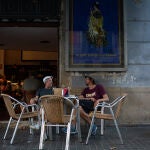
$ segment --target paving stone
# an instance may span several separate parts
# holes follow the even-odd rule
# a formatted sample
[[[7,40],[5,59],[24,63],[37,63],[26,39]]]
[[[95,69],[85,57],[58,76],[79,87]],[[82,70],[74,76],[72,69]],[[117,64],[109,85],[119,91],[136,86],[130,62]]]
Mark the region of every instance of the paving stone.
[[[82,127],[82,136],[83,142],[79,143],[76,135],[71,135],[70,142],[70,150],[149,150],[150,148],[150,126],[121,126],[120,129],[123,137],[124,143],[125,144],[121,144],[114,126],[111,126],[105,127],[105,133],[102,137],[100,134],[100,126],[98,129],[96,136],[94,136],[90,137],[89,143],[87,146],[85,143],[86,138],[88,130],[88,126],[84,127],[86,126]],[[37,150],[38,148],[40,134],[40,130],[38,131],[34,131],[34,135],[29,135],[29,129],[25,129],[25,130],[18,129],[13,145],[9,144],[13,129],[11,128],[8,135],[6,140],[2,140],[3,134],[4,136],[5,127],[2,126],[0,129],[0,150]],[[64,150],[65,144],[65,134],[61,133],[58,135],[54,134],[54,140],[52,141],[48,140],[44,142],[44,150]]]

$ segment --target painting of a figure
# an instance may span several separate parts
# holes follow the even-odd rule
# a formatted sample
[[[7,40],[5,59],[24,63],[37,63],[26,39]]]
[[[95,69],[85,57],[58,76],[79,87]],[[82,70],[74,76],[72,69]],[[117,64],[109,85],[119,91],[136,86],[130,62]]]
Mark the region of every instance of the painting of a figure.
[[[90,12],[88,27],[88,38],[91,43],[92,44],[96,45],[98,47],[106,45],[106,34],[104,29],[103,28],[103,18],[102,14],[100,10],[100,7],[99,2],[96,1],[93,6]]]
[[[94,68],[105,68],[124,68],[125,64],[124,46],[124,42],[123,15],[123,0],[81,0],[83,1],[77,0],[70,0],[69,19],[69,44],[69,49],[66,51],[69,59],[68,58],[67,66],[73,70],[80,70],[78,71],[87,70],[94,70]]]

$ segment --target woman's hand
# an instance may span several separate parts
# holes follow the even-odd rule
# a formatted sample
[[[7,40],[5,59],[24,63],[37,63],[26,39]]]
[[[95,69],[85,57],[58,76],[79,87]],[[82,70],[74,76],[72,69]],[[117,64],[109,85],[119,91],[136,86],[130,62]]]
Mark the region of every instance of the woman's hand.
[[[98,100],[94,102],[94,107],[96,107],[96,106],[103,101],[100,100]]]

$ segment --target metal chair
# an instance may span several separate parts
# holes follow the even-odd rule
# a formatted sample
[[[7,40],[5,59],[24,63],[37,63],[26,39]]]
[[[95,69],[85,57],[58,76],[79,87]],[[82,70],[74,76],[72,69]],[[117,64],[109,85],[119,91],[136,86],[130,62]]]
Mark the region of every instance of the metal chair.
[[[37,111],[38,110],[37,105],[33,104],[34,105],[27,105],[26,103],[18,101],[18,100],[6,94],[1,94],[1,97],[2,95],[4,101],[10,117],[3,139],[7,139],[6,138],[11,122],[13,121],[17,121],[13,134],[13,135],[11,139],[10,144],[13,144],[14,139],[16,134],[16,132],[18,128],[19,122],[20,124],[21,119],[29,119],[29,124],[32,124],[32,118],[37,117],[39,116],[39,112],[38,111],[30,112],[29,111],[29,107],[36,107]],[[18,106],[18,104],[21,108],[21,113],[16,113],[16,106]],[[32,129],[30,129],[30,133],[32,134]]]
[[[90,135],[91,137],[92,127],[94,123],[95,118],[97,119],[101,119],[101,131],[102,135],[104,131],[103,132],[104,126],[104,121],[102,120],[113,120],[118,134],[121,142],[123,145],[123,140],[121,134],[117,123],[117,119],[119,116],[121,108],[124,102],[125,98],[127,95],[128,94],[123,94],[123,95],[116,98],[113,102],[109,103],[104,102],[99,104],[95,107],[94,111],[89,114],[89,115],[92,119],[88,134],[86,141],[86,144],[88,144],[89,139]],[[110,113],[108,114],[104,113],[105,109],[109,109],[110,111]],[[115,114],[113,110],[113,109],[116,105],[116,109]],[[101,111],[97,111],[99,107],[103,110]]]
[[[80,114],[79,105],[79,101],[78,97],[77,97],[74,95],[69,95],[65,98],[71,100],[75,106],[75,107],[77,111],[77,115],[76,113],[77,119],[77,130],[79,131],[78,138],[79,142],[82,142],[81,136],[80,125]],[[62,93],[63,88],[54,88],[53,91],[54,91],[54,95],[61,96],[63,95],[63,91]],[[57,126],[56,129],[56,133],[59,134],[59,126]],[[66,113],[66,105],[63,106],[65,107],[64,110]]]
[[[59,96],[63,96],[63,88],[53,88],[54,94],[55,95]],[[59,134],[60,132],[59,126],[56,126],[56,133]]]
[[[47,96],[42,96],[40,99],[41,103],[42,115],[42,120],[41,133],[40,138],[39,149],[43,149],[43,144],[45,129],[45,127],[50,126],[50,127],[54,126],[58,127],[67,127],[67,131],[66,140],[65,150],[67,150],[69,149],[70,133],[71,121],[73,120],[74,116],[74,112],[75,108],[73,102],[70,100],[61,96],[51,95],[45,95]],[[65,102],[67,106],[68,105],[72,107],[70,115],[65,115],[64,112],[64,104]]]

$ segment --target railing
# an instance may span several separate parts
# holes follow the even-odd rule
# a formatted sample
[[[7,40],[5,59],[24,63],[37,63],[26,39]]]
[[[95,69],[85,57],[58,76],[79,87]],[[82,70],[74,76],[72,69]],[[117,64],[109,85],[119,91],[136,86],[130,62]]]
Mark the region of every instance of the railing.
[[[39,21],[54,20],[58,20],[59,18],[60,13],[60,9],[61,3],[60,5],[60,0],[0,0],[0,18],[1,22],[8,20],[8,22],[13,20],[16,21]]]

